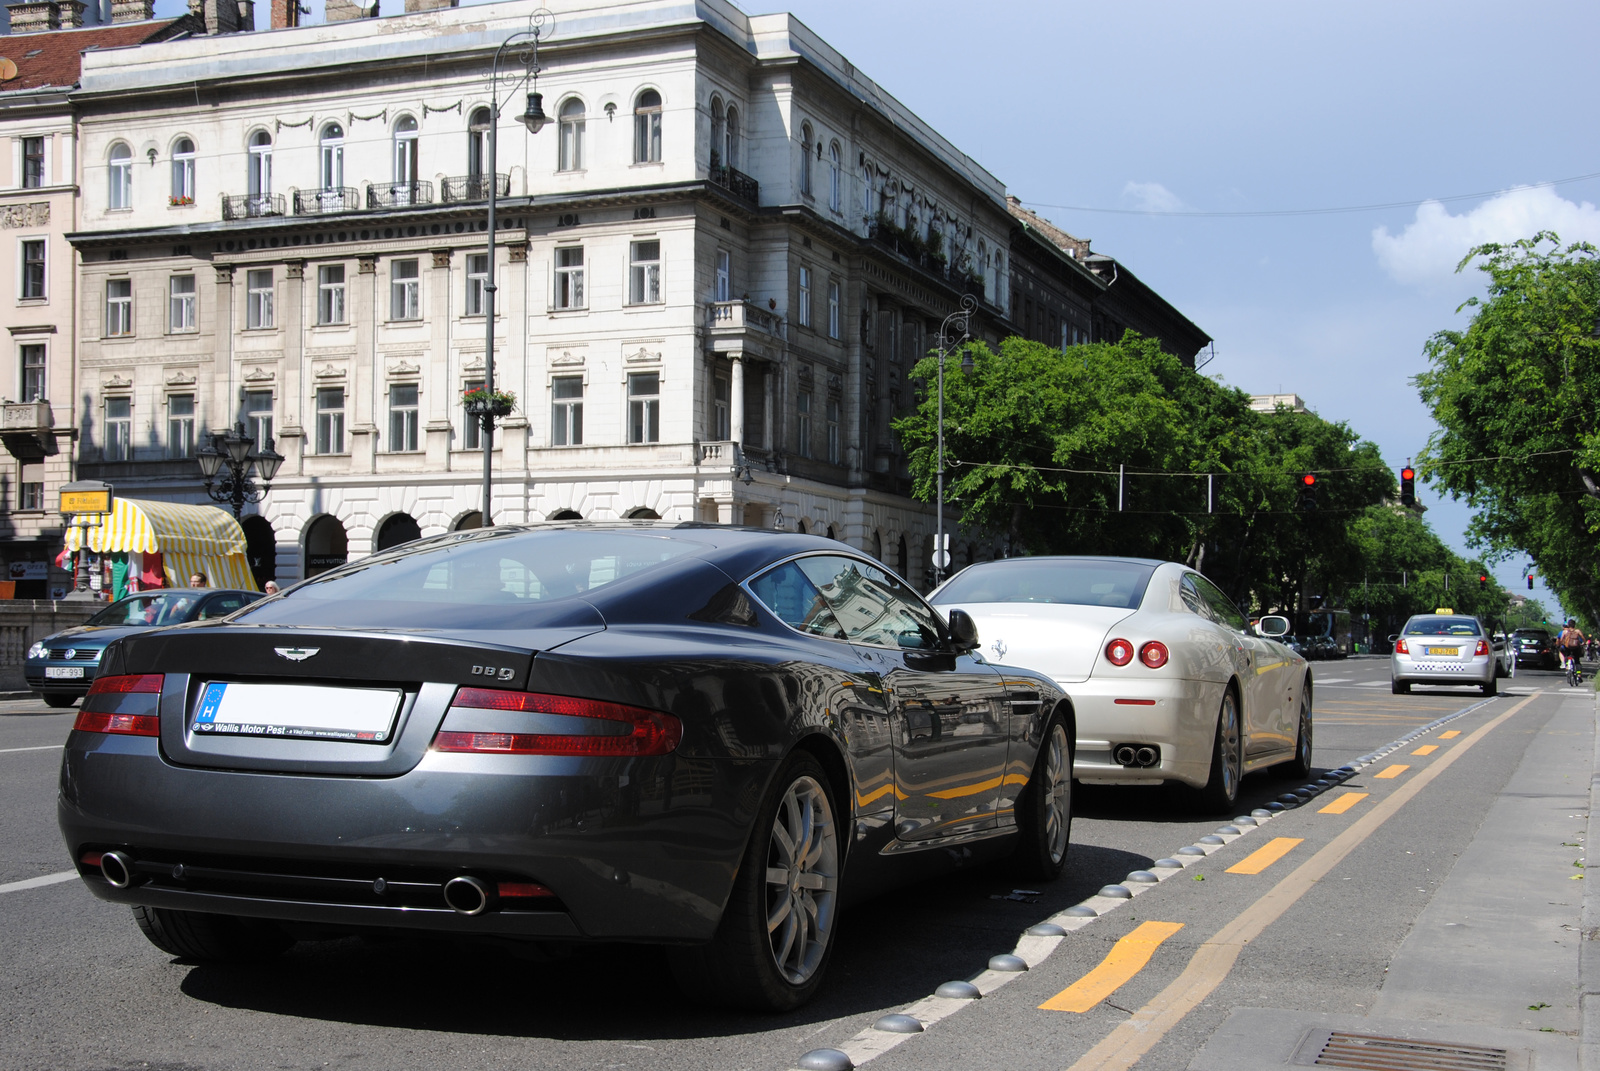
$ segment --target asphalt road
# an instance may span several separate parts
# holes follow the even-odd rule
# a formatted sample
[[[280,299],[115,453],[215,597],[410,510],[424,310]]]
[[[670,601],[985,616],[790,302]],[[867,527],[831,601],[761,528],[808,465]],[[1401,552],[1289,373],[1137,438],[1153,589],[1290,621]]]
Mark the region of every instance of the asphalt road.
[[[1389,695],[1386,659],[1316,664],[1316,766],[1327,770],[1359,759],[1436,720],[1460,714],[1313,799],[1207,849],[1181,870],[1152,868],[1224,824],[1191,814],[1162,789],[1078,789],[1069,872],[1059,881],[1022,892],[1007,871],[992,866],[904,889],[845,914],[826,990],[815,1004],[785,1017],[733,1015],[703,1009],[675,987],[658,952],[607,946],[559,958],[423,942],[305,941],[268,967],[222,968],[173,960],[146,943],[124,910],[93,899],[75,879],[17,889],[17,883],[68,869],[53,817],[58,749],[74,716],[25,701],[0,706],[0,1069],[640,1068],[784,1071],[811,1049],[840,1048],[873,1069],[1142,1067],[1285,1067],[1318,1022],[1407,1037],[1513,1038],[1539,1067],[1564,1066],[1578,1034],[1577,955],[1583,847],[1594,753],[1594,693],[1567,691],[1557,674],[1524,671],[1489,702],[1462,688]],[[1267,773],[1244,780],[1241,817],[1299,786]],[[1095,896],[1137,869],[1167,876],[1125,902]],[[931,1025],[912,1037],[870,1030],[882,1015],[910,1010]],[[985,995],[978,1001],[928,999],[942,982],[972,978]],[[984,972],[991,956],[1015,951],[1032,965],[1026,973]],[[1249,875],[1228,870],[1269,844],[1283,856]],[[1053,916],[1067,936],[1022,940],[1023,930]],[[1061,913],[1087,900],[1101,912],[1087,921]],[[1365,794],[1338,814],[1321,810],[1352,793]]]

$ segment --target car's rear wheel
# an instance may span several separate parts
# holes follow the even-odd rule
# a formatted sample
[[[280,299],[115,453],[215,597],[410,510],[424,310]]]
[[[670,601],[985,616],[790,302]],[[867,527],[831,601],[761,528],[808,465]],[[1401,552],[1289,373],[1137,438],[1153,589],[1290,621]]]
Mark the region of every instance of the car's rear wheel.
[[[79,697],[74,693],[43,693],[42,698],[46,705],[52,708],[64,708],[72,706]]]
[[[1392,694],[1401,695],[1405,695],[1410,694],[1410,683],[1392,680],[1391,685]]]
[[[1242,772],[1242,740],[1237,696],[1231,687],[1225,691],[1218,714],[1208,781],[1198,792],[1198,805],[1204,812],[1219,813],[1231,809],[1237,800]]]
[[[672,952],[674,973],[687,991],[719,1004],[765,1011],[788,1011],[808,1001],[821,983],[832,949],[838,910],[838,890],[843,854],[836,809],[827,776],[817,758],[801,750],[788,758],[759,814],[716,936],[707,944]]]
[[[258,960],[278,956],[295,942],[290,936],[271,923],[228,916],[140,906],[132,909],[136,923],[149,941],[161,950],[180,958],[204,961],[229,962]]]
[[[1498,680],[1492,679],[1481,685],[1481,691],[1483,696],[1490,697],[1497,695],[1498,685]]]
[[[1054,880],[1062,871],[1069,848],[1072,817],[1072,748],[1064,720],[1059,714],[1050,719],[1028,783],[1018,796],[1015,813],[1020,836],[1014,858],[1019,870],[1029,879]]]
[[[1308,777],[1312,774],[1313,750],[1313,694],[1309,679],[1303,688],[1299,712],[1295,758],[1283,766],[1287,775],[1296,779]]]

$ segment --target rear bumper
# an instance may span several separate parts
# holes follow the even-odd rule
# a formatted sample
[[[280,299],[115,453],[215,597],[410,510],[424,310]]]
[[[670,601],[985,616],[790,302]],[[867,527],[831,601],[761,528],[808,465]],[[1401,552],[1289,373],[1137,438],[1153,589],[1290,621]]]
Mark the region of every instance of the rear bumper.
[[[1495,680],[1496,655],[1476,656],[1466,661],[1427,660],[1394,653],[1391,657],[1391,679],[1399,683],[1478,685],[1486,684]]]
[[[343,927],[384,927],[499,936],[685,942],[710,939],[720,918],[762,791],[776,763],[680,759],[626,760],[428,753],[417,767],[398,777],[307,776],[180,767],[165,760],[156,739],[72,733],[65,749],[58,806],[60,829],[92,893],[109,901]],[[543,884],[557,899],[502,904],[478,916],[461,916],[427,894],[399,904],[393,892],[286,890],[284,875],[309,875],[440,882],[461,874]],[[85,852],[115,849],[145,863],[143,884],[116,890],[80,861]],[[261,881],[208,882],[172,873],[185,860],[203,869],[219,860]]]
[[[1208,779],[1218,709],[1222,699],[1223,685],[1176,679],[1142,682],[1091,679],[1087,681],[1059,684],[1071,697],[1077,722],[1077,744],[1073,767],[1074,777],[1089,784],[1150,784],[1175,779],[1199,787]],[[1150,767],[1124,767],[1113,759],[1113,748],[1122,743],[1153,745],[1160,748],[1160,762]],[[1117,699],[1147,701],[1117,703]]]

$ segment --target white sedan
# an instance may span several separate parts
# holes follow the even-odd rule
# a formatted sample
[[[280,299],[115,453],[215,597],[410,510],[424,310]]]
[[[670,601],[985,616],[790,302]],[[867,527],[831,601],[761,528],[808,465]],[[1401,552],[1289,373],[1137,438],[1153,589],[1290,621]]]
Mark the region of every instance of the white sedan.
[[[1270,637],[1288,632],[1289,622],[1282,617],[1265,617],[1255,629],[1228,596],[1199,573],[1179,563],[1139,559],[1064,556],[1015,558],[971,565],[937,589],[929,600],[944,612],[961,608],[975,620],[984,649],[997,661],[1046,673],[1070,695],[1075,721],[1074,776],[1083,783],[1130,785],[1179,781],[1197,790],[1203,807],[1222,812],[1234,806],[1242,774],[1282,763],[1298,778],[1311,773],[1313,733],[1311,672],[1301,656]]]

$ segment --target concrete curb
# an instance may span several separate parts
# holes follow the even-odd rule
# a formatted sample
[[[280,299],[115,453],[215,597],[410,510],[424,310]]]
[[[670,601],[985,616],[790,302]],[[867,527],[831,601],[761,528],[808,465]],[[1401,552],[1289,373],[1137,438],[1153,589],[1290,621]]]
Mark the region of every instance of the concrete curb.
[[[1585,882],[1582,913],[1579,967],[1580,1066],[1585,1071],[1600,1071],[1600,887],[1600,872],[1595,883]],[[1589,813],[1583,850],[1585,865],[1589,861],[1588,849],[1595,844],[1600,831],[1600,818],[1596,817],[1600,804],[1600,692],[1595,697],[1596,734],[1593,767],[1591,775]]]

